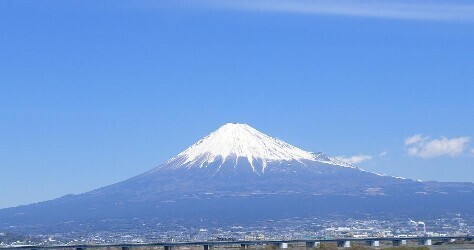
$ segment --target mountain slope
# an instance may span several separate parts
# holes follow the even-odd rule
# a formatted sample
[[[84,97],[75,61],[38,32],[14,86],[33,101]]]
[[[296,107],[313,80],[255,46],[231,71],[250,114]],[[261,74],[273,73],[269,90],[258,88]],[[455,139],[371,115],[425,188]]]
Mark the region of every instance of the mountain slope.
[[[396,184],[408,183],[417,187],[422,186],[419,182],[371,173],[329,157],[322,153],[311,153],[264,134],[245,124],[236,124],[228,123],[185,150],[162,165],[143,174],[115,185],[91,192],[98,195],[105,195],[110,192],[122,193],[126,190],[134,195],[130,198],[147,199],[160,199],[167,196],[192,195],[207,193],[212,193],[216,195],[231,195],[244,192],[281,194],[289,193],[330,194],[380,194],[405,188]],[[155,194],[160,191],[159,197]]]
[[[239,164],[238,159],[244,158],[246,162],[248,162],[255,173],[263,173],[266,167],[269,162],[313,160],[314,156],[310,153],[264,134],[245,124],[236,124],[228,123],[190,147],[170,160],[166,165],[171,165],[177,168],[184,167],[206,167],[219,160],[224,163],[230,160],[234,160],[234,168]],[[259,162],[261,166],[257,169],[254,165],[254,161]],[[221,170],[218,167],[217,171]]]
[[[275,219],[294,216],[322,216],[336,213],[348,215],[385,214],[400,216],[423,216],[474,211],[474,185],[470,183],[455,183],[423,182],[371,173],[327,156],[323,153],[311,153],[264,134],[244,124],[226,124],[220,128],[160,166],[140,175],[118,183],[82,194],[66,196],[55,200],[13,208],[0,210],[0,229],[12,227],[26,231],[37,229],[77,227],[87,222],[88,228],[95,228],[107,221],[112,229],[118,220],[126,224],[138,218],[165,221],[184,217],[188,220],[210,218],[225,220]]]

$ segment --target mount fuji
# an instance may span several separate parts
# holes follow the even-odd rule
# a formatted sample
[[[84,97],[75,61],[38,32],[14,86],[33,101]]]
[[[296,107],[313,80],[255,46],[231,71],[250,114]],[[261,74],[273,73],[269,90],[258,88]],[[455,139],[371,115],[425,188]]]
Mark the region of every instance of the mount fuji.
[[[425,182],[369,172],[322,153],[314,153],[306,151],[264,134],[245,124],[228,123],[161,165],[142,174],[118,183],[78,195],[69,195],[50,201],[0,210],[0,228],[15,228],[21,231],[66,229],[73,225],[77,229],[78,225],[86,225],[90,229],[108,228],[114,229],[137,219],[165,221],[184,219],[189,221],[198,220],[237,221],[288,218],[294,216],[352,215],[357,216],[416,216],[420,218],[451,213],[471,213],[474,209],[474,183]]]

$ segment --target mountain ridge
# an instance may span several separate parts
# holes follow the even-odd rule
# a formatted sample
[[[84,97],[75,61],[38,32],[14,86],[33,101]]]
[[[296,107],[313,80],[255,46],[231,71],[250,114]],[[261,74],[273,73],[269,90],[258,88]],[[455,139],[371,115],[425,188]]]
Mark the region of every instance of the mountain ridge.
[[[365,170],[336,158],[329,156],[323,152],[315,152],[306,151],[276,138],[267,135],[246,124],[238,123],[227,123],[198,141],[163,164],[147,172],[154,172],[161,168],[171,168],[207,167],[215,162],[221,162],[216,172],[220,171],[220,167],[228,160],[234,160],[234,167],[239,164],[239,159],[249,162],[252,170],[255,174],[264,174],[268,164],[273,162],[296,161],[300,163],[303,161],[309,161],[341,167],[351,168],[381,176],[386,176],[401,179],[408,179],[403,177],[385,175]],[[253,165],[255,160],[256,164],[261,166],[259,170]]]
[[[290,216],[326,216],[330,214],[339,214],[364,216],[368,213],[373,214],[387,214],[401,216],[423,216],[424,212],[430,216],[448,213],[459,213],[474,210],[474,183],[462,183],[424,182],[369,172],[321,153],[311,153],[264,134],[247,125],[239,124],[226,124],[161,165],[146,172],[123,181],[78,195],[70,195],[49,201],[7,209],[0,209],[0,228],[14,228],[27,231],[37,227],[46,228],[56,225],[66,229],[73,225],[79,228],[87,222],[89,226],[97,226],[98,221],[132,221],[136,218],[148,219],[169,220],[184,217],[198,221],[203,218],[216,218],[230,220],[239,220],[251,218],[261,218],[277,219]],[[281,204],[259,209],[266,204]],[[420,205],[417,209],[413,209],[413,204]],[[427,213],[425,207],[429,208],[431,212]]]
[[[228,157],[232,157],[233,159],[246,158],[252,167],[252,170],[257,173],[264,173],[267,161],[287,161],[294,160],[298,161],[303,159],[308,160],[314,159],[314,155],[310,152],[305,151],[278,139],[269,136],[260,132],[246,124],[234,123],[227,123],[194,144],[168,161],[166,164],[181,158],[185,160],[176,167],[191,166],[196,166],[203,167],[214,162],[219,156],[224,163]],[[258,170],[253,167],[253,160],[260,160],[262,164],[262,168]]]

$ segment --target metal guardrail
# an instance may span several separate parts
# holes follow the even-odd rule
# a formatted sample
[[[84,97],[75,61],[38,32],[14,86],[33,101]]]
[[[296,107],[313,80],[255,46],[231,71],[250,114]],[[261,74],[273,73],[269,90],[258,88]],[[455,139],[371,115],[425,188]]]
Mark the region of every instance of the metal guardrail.
[[[191,246],[203,246],[207,250],[211,247],[215,246],[238,245],[244,246],[259,245],[277,245],[287,243],[313,243],[318,242],[322,243],[331,242],[342,242],[346,241],[355,242],[380,241],[389,241],[414,240],[421,241],[425,240],[440,241],[445,241],[461,239],[468,240],[473,240],[474,236],[435,236],[431,237],[427,236],[421,237],[379,237],[357,238],[352,238],[314,239],[316,238],[308,239],[278,240],[264,240],[242,241],[207,241],[185,242],[167,242],[145,243],[128,243],[106,244],[88,244],[66,245],[49,245],[45,246],[41,245],[28,245],[14,246],[0,247],[1,250],[14,249],[33,249],[37,250],[46,249],[58,249],[60,248],[81,250],[93,248],[103,248],[112,247],[126,249],[141,247],[165,247],[165,249],[170,249],[170,247]]]

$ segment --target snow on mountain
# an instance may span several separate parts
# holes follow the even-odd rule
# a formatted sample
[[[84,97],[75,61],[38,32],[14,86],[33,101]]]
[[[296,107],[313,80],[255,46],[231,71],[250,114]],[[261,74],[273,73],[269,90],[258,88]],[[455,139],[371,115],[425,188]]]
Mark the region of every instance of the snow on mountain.
[[[177,167],[198,165],[201,167],[208,165],[220,159],[224,162],[230,158],[246,158],[255,171],[254,161],[260,160],[263,167],[262,171],[263,173],[268,162],[275,161],[289,161],[314,160],[314,155],[275,138],[268,136],[245,124],[227,123],[214,132],[199,141],[169,161],[180,159],[185,159]]]
[[[184,218],[189,222],[218,220],[239,222],[245,220],[275,219],[280,220],[296,217],[316,217],[331,215],[351,214],[355,216],[366,214],[386,213],[390,216],[398,215],[405,218],[411,213],[415,216],[437,213],[438,218],[448,213],[455,214],[473,212],[474,183],[462,183],[421,182],[368,172],[322,153],[313,153],[300,149],[282,141],[268,136],[244,124],[226,124],[167,162],[149,171],[117,183],[77,195],[69,195],[53,200],[16,208],[0,210],[0,228],[46,228],[53,225],[63,225],[68,228],[62,231],[75,230],[86,224],[87,228],[100,228],[107,222],[114,230],[121,220],[127,228],[139,218],[148,221],[155,219],[159,221],[168,220],[172,224]]]
[[[305,151],[280,140],[269,136],[260,132],[248,125],[235,123],[228,123],[199,141],[167,162],[179,162],[173,166],[177,168],[184,167],[192,167],[199,166],[200,168],[208,166],[220,160],[221,165],[230,160],[237,162],[239,158],[243,158],[247,160],[255,173],[263,173],[270,162],[294,161],[302,163],[305,161],[312,161],[345,167],[355,168],[351,165],[328,157],[322,153],[315,154],[311,152]],[[260,166],[263,169],[255,169]]]

